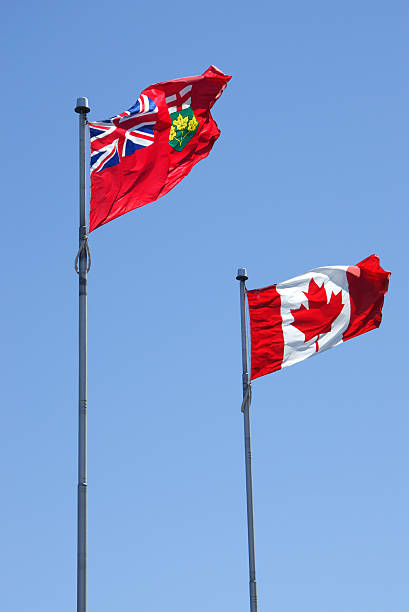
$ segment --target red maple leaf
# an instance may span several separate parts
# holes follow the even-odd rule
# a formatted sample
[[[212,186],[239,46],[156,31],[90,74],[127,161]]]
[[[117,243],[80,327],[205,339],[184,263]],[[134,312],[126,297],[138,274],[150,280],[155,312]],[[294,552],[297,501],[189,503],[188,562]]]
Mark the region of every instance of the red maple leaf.
[[[343,309],[342,296],[342,291],[336,294],[332,292],[329,302],[327,302],[327,295],[324,286],[324,282],[320,288],[312,277],[309,285],[308,292],[303,292],[308,299],[308,310],[303,304],[299,309],[291,310],[294,320],[291,324],[305,334],[305,342],[317,336],[316,345],[316,351],[318,351],[318,340],[320,335],[330,331],[332,324],[339,315]]]

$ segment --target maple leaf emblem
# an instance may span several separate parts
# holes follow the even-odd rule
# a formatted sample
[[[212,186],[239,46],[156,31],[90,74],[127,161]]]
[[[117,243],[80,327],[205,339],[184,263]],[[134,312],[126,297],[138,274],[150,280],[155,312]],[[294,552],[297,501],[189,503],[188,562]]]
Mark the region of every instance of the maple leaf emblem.
[[[199,124],[195,116],[191,107],[189,107],[170,114],[172,122],[169,135],[169,143],[175,150],[180,151],[183,149],[195,133]]]
[[[308,300],[308,309],[303,305],[298,309],[290,311],[295,320],[291,324],[305,335],[304,343],[310,340],[317,336],[316,345],[316,351],[318,351],[318,342],[320,335],[331,331],[332,324],[339,315],[343,309],[342,296],[342,290],[336,294],[332,292],[328,303],[327,295],[324,286],[324,282],[320,288],[312,277],[307,292],[303,292]]]

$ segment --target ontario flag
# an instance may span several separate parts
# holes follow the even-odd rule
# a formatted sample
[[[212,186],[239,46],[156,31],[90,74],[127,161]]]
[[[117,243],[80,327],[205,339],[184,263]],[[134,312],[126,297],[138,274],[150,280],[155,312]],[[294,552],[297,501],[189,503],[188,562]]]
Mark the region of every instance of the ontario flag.
[[[90,158],[91,170],[90,231],[132,210],[154,201],[167,193],[185,177],[196,163],[208,155],[220,132],[209,111],[222,93],[231,77],[212,66],[201,75],[183,78],[155,84],[142,91],[137,101],[126,111],[107,120],[89,123],[91,154]]]
[[[286,281],[260,289],[246,291],[250,317],[251,351],[251,380],[299,362],[359,335],[378,327],[381,322],[384,296],[388,289],[390,273],[380,268],[379,259],[376,255],[371,255],[356,265],[352,266],[335,266],[318,268]]]

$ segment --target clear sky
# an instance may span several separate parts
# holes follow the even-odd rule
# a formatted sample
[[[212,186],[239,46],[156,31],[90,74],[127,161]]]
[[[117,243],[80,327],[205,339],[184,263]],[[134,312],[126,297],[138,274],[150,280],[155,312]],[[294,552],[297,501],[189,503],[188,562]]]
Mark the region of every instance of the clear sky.
[[[241,390],[240,326],[237,267],[247,265],[250,289],[281,281],[318,266],[354,264],[374,252],[392,274],[382,327],[303,363],[254,381],[252,416],[256,557],[260,612],[407,612],[408,604],[409,534],[407,356],[409,295],[406,248],[408,228],[407,84],[408,10],[406,1],[290,2],[116,3],[91,2],[22,2],[3,5],[2,66],[3,145],[2,150],[2,383],[0,608],[5,611],[73,612],[76,594],[77,369],[77,276],[74,271],[78,225],[78,118],[73,109],[77,96],[88,96],[94,121],[119,113],[134,102],[142,89],[158,81],[201,73],[211,64],[234,76],[212,113],[223,133],[208,158],[163,199],[118,219],[91,234],[92,267],[89,277],[89,612],[137,611],[150,612],[248,611],[248,581]]]

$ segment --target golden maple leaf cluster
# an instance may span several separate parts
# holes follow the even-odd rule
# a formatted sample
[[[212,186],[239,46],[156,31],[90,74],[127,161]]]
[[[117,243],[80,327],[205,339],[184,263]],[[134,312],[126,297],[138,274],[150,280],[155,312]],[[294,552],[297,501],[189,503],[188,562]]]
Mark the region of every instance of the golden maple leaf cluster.
[[[191,117],[190,121],[188,116],[184,117],[180,113],[175,120],[173,120],[169,136],[169,141],[175,139],[179,144],[181,146],[184,139],[189,132],[193,132],[196,130],[198,123],[195,117]],[[177,136],[179,132],[179,139]]]

